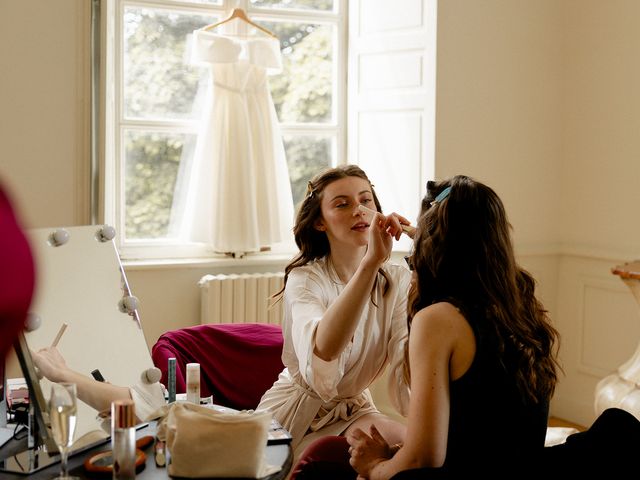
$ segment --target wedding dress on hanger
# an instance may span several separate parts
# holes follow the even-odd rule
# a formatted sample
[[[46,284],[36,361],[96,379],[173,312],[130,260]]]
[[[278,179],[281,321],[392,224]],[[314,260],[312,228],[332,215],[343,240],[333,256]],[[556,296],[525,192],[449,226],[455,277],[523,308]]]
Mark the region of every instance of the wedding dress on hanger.
[[[190,240],[207,243],[217,252],[240,254],[258,251],[262,248],[292,238],[293,202],[284,148],[277,118],[267,79],[268,74],[282,71],[282,59],[278,40],[270,36],[258,36],[244,37],[219,34],[201,29],[193,32],[191,48],[192,62],[210,67],[210,76],[203,117],[189,177],[187,200],[182,214],[185,222],[182,229]]]

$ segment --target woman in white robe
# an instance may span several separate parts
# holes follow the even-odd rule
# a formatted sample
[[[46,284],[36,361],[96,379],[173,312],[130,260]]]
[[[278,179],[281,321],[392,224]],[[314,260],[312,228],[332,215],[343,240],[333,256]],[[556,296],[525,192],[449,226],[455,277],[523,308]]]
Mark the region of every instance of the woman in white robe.
[[[397,215],[368,214],[358,207],[362,205],[381,212],[380,204],[365,173],[357,165],[331,169],[318,175],[309,183],[307,195],[298,212],[294,233],[300,252],[285,270],[283,335],[284,343],[282,358],[285,368],[273,386],[262,397],[258,410],[270,410],[279,422],[291,432],[297,457],[309,443],[321,436],[345,434],[355,428],[367,429],[374,423],[391,445],[403,441],[405,426],[381,414],[373,403],[368,387],[390,365],[389,390],[391,401],[401,413],[408,403],[408,389],[403,380],[403,355],[407,334],[407,295],[411,275],[407,268],[389,263],[393,239],[401,237],[401,223],[408,224],[407,220]]]

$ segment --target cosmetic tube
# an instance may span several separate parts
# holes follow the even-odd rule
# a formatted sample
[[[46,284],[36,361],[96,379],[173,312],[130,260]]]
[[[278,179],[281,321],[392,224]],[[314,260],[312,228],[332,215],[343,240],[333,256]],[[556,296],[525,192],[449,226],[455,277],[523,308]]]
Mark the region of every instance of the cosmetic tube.
[[[111,427],[113,458],[113,480],[134,480],[136,475],[135,468],[136,457],[135,418],[135,406],[133,400],[117,400],[112,402],[111,407]]]
[[[199,405],[200,401],[200,363],[188,363],[186,366],[186,401]]]
[[[173,403],[176,399],[176,358],[172,357],[168,359],[168,377],[167,381],[168,385],[168,403]]]

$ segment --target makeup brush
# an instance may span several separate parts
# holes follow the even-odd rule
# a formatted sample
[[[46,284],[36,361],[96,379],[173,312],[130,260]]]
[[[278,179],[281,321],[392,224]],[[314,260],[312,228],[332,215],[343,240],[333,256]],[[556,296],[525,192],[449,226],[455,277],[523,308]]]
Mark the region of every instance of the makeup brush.
[[[68,324],[67,323],[63,323],[60,328],[56,336],[51,345],[51,347],[57,347],[58,344],[61,338],[68,326]]]

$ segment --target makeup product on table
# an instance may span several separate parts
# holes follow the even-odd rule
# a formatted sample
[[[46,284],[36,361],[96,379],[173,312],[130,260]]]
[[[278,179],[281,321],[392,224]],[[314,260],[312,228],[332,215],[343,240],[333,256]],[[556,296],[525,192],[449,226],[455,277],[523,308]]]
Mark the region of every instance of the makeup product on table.
[[[155,463],[157,467],[166,467],[166,462],[165,443],[156,437],[154,447],[154,455]]]
[[[167,384],[168,392],[168,403],[173,403],[176,399],[176,358],[172,357],[168,359],[168,377],[167,381],[168,385]]]
[[[112,426],[111,430],[112,438],[113,462],[113,480],[134,480],[136,473],[135,468],[136,460],[135,405],[133,400],[117,400],[112,402],[111,406]]]
[[[186,366],[186,396],[187,402],[193,403],[199,406],[200,400],[200,363],[188,363]]]
[[[111,450],[107,450],[91,455],[84,460],[84,468],[91,474],[109,474],[113,475],[113,463],[114,465],[113,453]],[[154,437],[150,435],[147,435],[140,438],[136,441],[136,470],[138,471],[145,467],[146,456],[143,450],[147,448],[154,441]]]

